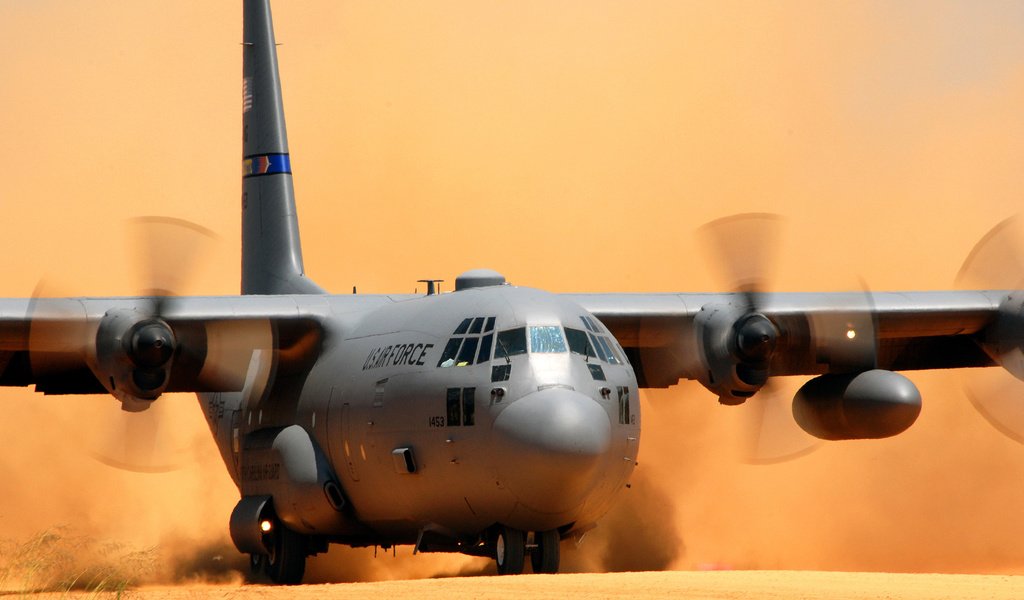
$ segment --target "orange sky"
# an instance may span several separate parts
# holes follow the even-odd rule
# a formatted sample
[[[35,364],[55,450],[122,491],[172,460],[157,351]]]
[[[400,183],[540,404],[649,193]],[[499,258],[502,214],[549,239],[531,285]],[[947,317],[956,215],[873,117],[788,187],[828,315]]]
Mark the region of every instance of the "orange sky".
[[[621,2],[309,2],[276,4],[285,101],[307,272],[333,291],[410,292],[421,277],[452,279],[464,269],[485,266],[502,271],[511,282],[559,291],[708,291],[727,285],[705,263],[692,232],[700,224],[737,211],[772,211],[788,217],[773,290],[852,288],[861,276],[872,289],[945,289],[975,242],[995,223],[1018,211],[1024,174],[1024,9],[1019,3]],[[0,202],[1,296],[28,296],[41,278],[68,294],[127,294],[139,287],[126,254],[122,222],[128,216],[159,214],[194,220],[224,236],[191,288],[200,293],[234,293],[238,285],[241,11],[237,3],[0,1],[0,36],[7,50],[0,64]],[[719,562],[740,566],[968,570],[1001,569],[1022,564],[1024,448],[1003,439],[970,410],[952,374],[919,374],[926,409],[914,429],[894,441],[832,446],[798,463],[756,470],[722,463],[733,417],[697,386],[687,385],[649,399],[641,464],[672,501],[684,550],[673,559],[679,568]],[[211,454],[191,486],[96,475],[43,433],[74,398],[46,400],[18,391],[0,392],[8,456],[0,461],[7,496],[0,504],[0,537],[68,519],[84,481],[102,480],[156,529],[180,526],[164,497],[194,506],[217,465]],[[233,491],[224,477],[196,529],[225,528]],[[121,505],[87,502],[99,529],[118,536],[133,525],[114,522]],[[41,509],[33,488],[51,496],[52,513]]]

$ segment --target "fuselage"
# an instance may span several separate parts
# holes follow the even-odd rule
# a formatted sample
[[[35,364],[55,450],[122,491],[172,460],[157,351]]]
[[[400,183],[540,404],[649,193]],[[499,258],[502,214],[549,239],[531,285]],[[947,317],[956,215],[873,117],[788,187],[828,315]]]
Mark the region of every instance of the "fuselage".
[[[413,543],[424,530],[468,538],[499,522],[526,531],[560,530],[563,535],[589,528],[605,512],[634,469],[639,441],[640,409],[636,377],[621,348],[604,326],[573,301],[535,289],[498,285],[404,299],[361,310],[328,310],[317,360],[307,372],[289,374],[251,367],[249,387],[242,392],[206,398],[203,402],[222,453],[243,496],[275,492],[273,459],[246,461],[246,449],[260,446],[246,441],[262,432],[298,424],[309,434],[342,490],[347,506],[335,523],[323,514],[291,519],[293,528],[353,543]]]

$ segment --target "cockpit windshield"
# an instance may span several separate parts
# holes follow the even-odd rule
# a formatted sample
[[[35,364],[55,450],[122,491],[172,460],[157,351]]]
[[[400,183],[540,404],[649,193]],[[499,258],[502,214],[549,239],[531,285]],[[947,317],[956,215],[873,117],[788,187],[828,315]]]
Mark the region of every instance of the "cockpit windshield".
[[[526,335],[526,331],[524,327],[498,332],[494,356],[496,359],[523,354],[527,352]]]
[[[532,353],[562,353],[567,352],[567,347],[560,326],[529,326],[530,336],[530,348]]]

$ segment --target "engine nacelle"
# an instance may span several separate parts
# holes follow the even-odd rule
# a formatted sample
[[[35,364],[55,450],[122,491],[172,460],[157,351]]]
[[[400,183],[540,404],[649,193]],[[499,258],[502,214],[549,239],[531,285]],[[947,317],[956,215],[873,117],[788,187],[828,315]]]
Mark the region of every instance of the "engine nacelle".
[[[767,381],[770,362],[778,337],[778,331],[773,323],[764,315],[736,305],[707,305],[695,316],[694,323],[704,371],[696,377],[707,389],[718,395],[722,404],[740,404],[757,392]]]
[[[894,436],[906,430],[916,421],[921,409],[921,396],[913,382],[898,373],[875,369],[856,374],[822,375],[809,381],[800,388],[793,400],[793,416],[804,431],[823,440],[876,439]]]
[[[113,395],[121,401],[125,410],[137,411],[147,409],[150,402],[160,396],[168,386],[171,366],[176,349],[176,339],[169,325],[161,319],[144,315],[132,310],[112,310],[105,314],[98,327],[95,346],[90,357],[90,366],[103,386]]]

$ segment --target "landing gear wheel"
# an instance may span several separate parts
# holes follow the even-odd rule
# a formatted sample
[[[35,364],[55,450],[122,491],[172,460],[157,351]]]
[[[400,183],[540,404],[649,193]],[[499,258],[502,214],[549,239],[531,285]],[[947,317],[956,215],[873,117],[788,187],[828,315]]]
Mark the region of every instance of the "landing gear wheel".
[[[522,574],[525,564],[525,547],[526,537],[523,531],[505,526],[498,526],[495,538],[495,557],[499,575],[506,575]]]
[[[273,536],[271,554],[267,557],[262,557],[264,570],[267,575],[274,583],[288,585],[300,584],[304,574],[307,551],[306,537],[289,529],[281,523],[276,522]]]
[[[557,529],[534,533],[535,548],[531,550],[531,563],[534,574],[553,574],[558,572],[560,559],[560,536]]]
[[[248,579],[248,582],[253,583],[260,582],[265,576],[265,570],[266,556],[257,554],[250,554],[250,571]]]

